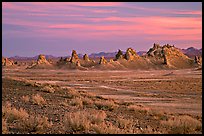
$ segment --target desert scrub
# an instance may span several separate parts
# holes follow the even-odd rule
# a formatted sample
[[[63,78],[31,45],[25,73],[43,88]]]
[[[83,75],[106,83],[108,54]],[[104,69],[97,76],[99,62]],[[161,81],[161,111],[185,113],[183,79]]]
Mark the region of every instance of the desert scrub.
[[[42,134],[46,133],[47,129],[51,128],[52,124],[52,122],[49,122],[47,117],[42,116],[38,115],[34,116],[35,115],[30,115],[29,117],[24,119],[24,120],[21,121],[23,122],[18,122],[17,127],[18,128],[20,132],[25,133],[41,134]]]
[[[33,81],[31,80],[25,80],[24,82],[26,86],[39,87],[41,86],[41,84]]]
[[[101,131],[103,130],[99,130],[101,125],[105,125],[105,119],[107,116],[105,112],[101,110],[96,110],[90,109],[88,110],[78,111],[70,113],[66,113],[64,117],[64,123],[65,131],[68,133],[96,133],[96,131]],[[106,130],[107,132],[108,128],[107,126],[106,126],[102,126],[107,129]]]
[[[108,110],[110,111],[115,110],[113,109],[119,106],[115,104],[114,101],[108,101],[110,100],[106,101],[100,100],[99,101],[95,101],[94,104],[97,109],[102,110]]]
[[[23,119],[28,117],[29,115],[24,109],[20,108],[19,110],[14,107],[13,108],[9,102],[7,102],[5,106],[2,106],[2,118],[5,118],[9,124],[10,123],[11,123],[17,120],[23,120]]]
[[[50,128],[52,124],[52,122],[49,122],[47,117],[43,117],[39,115],[30,115],[22,108],[19,109],[19,110],[14,107],[12,107],[10,103],[8,103],[4,106],[2,106],[2,133],[8,134],[12,132],[10,131],[9,133],[8,128],[8,126],[12,126],[13,129],[19,133],[23,134],[24,133],[45,133],[47,128]]]
[[[7,123],[5,118],[2,118],[2,134],[8,134],[9,132],[7,128]]]
[[[63,100],[60,104],[61,106],[65,106],[65,107],[69,106],[68,101],[66,99],[64,102]]]
[[[138,124],[138,120],[133,121],[133,119],[126,119],[119,117],[118,117],[116,121],[117,123],[118,128],[124,129],[128,131],[129,133],[133,133],[133,130],[134,126]]]
[[[150,108],[146,107],[142,105],[130,105],[129,104],[128,109],[132,111],[137,111],[141,113],[146,113],[150,112]]]
[[[93,107],[93,100],[91,100],[91,98],[84,97],[82,100],[84,106],[89,107]]]
[[[81,97],[77,98],[79,97],[75,98],[70,101],[70,105],[73,106],[78,106],[79,108],[83,108],[83,104],[82,99]]]
[[[95,98],[96,96],[94,93],[90,92],[80,91],[80,95],[86,97],[91,98]]]
[[[46,104],[46,100],[41,96],[38,94],[34,95],[32,95],[32,101],[33,103],[38,105],[42,105]]]
[[[89,132],[90,124],[90,120],[88,118],[89,115],[88,112],[84,111],[78,111],[76,112],[66,113],[64,116],[64,123],[65,131],[69,133],[73,133],[78,132],[78,131],[87,133]]]
[[[67,92],[66,98],[72,99],[73,98],[79,97],[80,96],[79,92],[74,89],[70,88],[72,89],[68,89]]]
[[[90,110],[89,116],[90,117],[88,117],[92,124],[98,124],[98,125],[104,122],[106,117],[108,116],[106,115],[105,111],[99,110],[92,110],[91,112]]]
[[[119,134],[124,133],[124,132],[115,126],[110,122],[107,123],[107,124],[104,122],[98,125],[99,124],[96,124],[92,125],[92,129],[93,129],[95,133],[100,134]]]
[[[22,98],[21,99],[25,102],[29,102],[30,98],[27,94],[26,96],[22,96]]]
[[[40,90],[41,91],[49,93],[54,93],[55,91],[55,89],[50,85],[45,85],[41,87]]]
[[[163,125],[167,127],[169,131],[169,129],[170,129],[169,133],[174,134],[187,134],[199,132],[202,132],[202,123],[199,121],[198,120],[186,115],[181,115],[183,116],[176,116],[170,117],[170,118],[166,120],[162,120],[161,123]]]

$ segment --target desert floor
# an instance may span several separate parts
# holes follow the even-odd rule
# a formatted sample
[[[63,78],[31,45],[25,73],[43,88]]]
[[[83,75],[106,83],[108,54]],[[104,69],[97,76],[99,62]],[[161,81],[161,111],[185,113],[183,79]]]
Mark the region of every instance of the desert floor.
[[[128,71],[91,71],[69,70],[61,70],[15,69],[2,68],[2,104],[5,105],[9,102],[15,109],[23,108],[30,114],[39,114],[47,117],[50,122],[52,121],[52,127],[45,132],[35,132],[37,133],[121,133],[198,133],[202,133],[202,70],[189,69],[181,70],[152,70],[146,71],[142,70]],[[66,112],[75,112],[88,109],[90,108],[96,110],[105,111],[106,116],[102,122],[106,124],[105,128],[110,128],[107,122],[111,122],[119,130],[111,130],[100,128],[93,127],[93,129],[89,129],[94,123],[90,124],[88,128],[84,127],[83,129],[79,130],[67,128],[64,119]],[[73,98],[65,97],[67,95],[66,90],[74,90],[81,95],[84,94],[97,97],[91,99],[91,102],[85,105],[83,100],[79,97],[82,101],[82,105],[78,104],[74,104],[68,105],[73,102]],[[132,119],[133,124],[136,124],[135,121],[140,122],[138,127],[122,128],[112,121],[111,120],[116,120],[120,117],[124,119]],[[22,128],[18,128],[16,123],[5,121],[6,125],[5,132],[12,133],[36,133],[34,132],[29,132]],[[99,98],[105,102],[103,103],[113,101],[116,107],[111,109],[95,108],[87,105],[94,105],[98,100]],[[193,120],[188,122],[193,124],[195,126],[183,126],[184,128],[177,128],[182,125],[173,120],[181,120],[181,116],[189,117]],[[30,100],[34,94],[38,94],[46,100],[46,104],[37,104]],[[43,84],[50,85],[57,89],[53,92],[40,91],[39,86]],[[131,104],[134,109],[134,113],[130,110],[126,110],[131,108]],[[29,96],[28,100],[22,99],[28,96]],[[100,129],[104,129],[105,130],[101,132]],[[63,92],[59,90],[63,88]],[[84,95],[82,99],[86,99]],[[198,125],[200,127],[193,128]]]

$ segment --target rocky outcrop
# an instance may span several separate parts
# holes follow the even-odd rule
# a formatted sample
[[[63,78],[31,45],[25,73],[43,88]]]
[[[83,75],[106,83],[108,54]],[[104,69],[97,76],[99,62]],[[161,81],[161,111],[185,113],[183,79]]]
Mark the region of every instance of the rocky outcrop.
[[[139,55],[137,55],[136,51],[131,48],[128,48],[124,56],[125,59],[129,61],[131,60],[135,60],[134,59],[139,57]]]
[[[47,61],[45,55],[40,54],[38,57],[37,62],[37,64],[49,64],[51,63]]]
[[[123,53],[119,48],[118,52],[115,57],[115,60],[122,59],[124,58]]]
[[[107,61],[104,57],[103,55],[100,59],[99,64],[106,64],[107,62]]]
[[[83,60],[86,61],[90,61],[90,60],[87,54],[86,54],[83,56]]]
[[[73,49],[72,54],[70,61],[72,64],[76,64],[79,63],[79,58],[75,50],[74,51]]]
[[[199,65],[203,64],[202,63],[202,57],[198,56],[195,56],[194,62]]]
[[[11,60],[7,58],[2,57],[2,66],[10,66],[14,65],[14,62]]]
[[[53,67],[53,65],[48,61],[46,59],[45,55],[41,54],[38,56],[37,62],[33,62],[30,66],[27,67],[27,69],[49,69]]]
[[[81,66],[79,60],[76,62],[76,66]]]
[[[164,53],[163,55],[164,51],[163,53],[163,47],[158,44],[155,44],[155,42],[152,49],[151,47],[147,53],[148,56],[160,58],[163,57]]]
[[[164,64],[167,65],[168,65],[168,60],[166,55],[164,55]]]

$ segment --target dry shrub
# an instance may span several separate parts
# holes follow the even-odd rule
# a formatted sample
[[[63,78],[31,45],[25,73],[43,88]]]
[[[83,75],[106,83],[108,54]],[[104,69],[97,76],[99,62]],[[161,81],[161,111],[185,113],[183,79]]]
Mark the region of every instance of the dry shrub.
[[[41,86],[41,84],[31,80],[24,80],[26,86],[39,87]]]
[[[97,97],[96,96],[94,93],[90,92],[83,92],[85,91],[81,92],[83,91],[79,92],[82,93],[80,94],[86,97],[91,98]]]
[[[21,99],[25,102],[29,102],[30,98],[27,94],[26,96],[22,96],[22,98]]]
[[[67,92],[67,96],[66,97],[71,99],[74,98],[79,97],[80,96],[79,92],[74,89],[68,89]]]
[[[90,119],[92,124],[100,124],[104,122],[104,120],[107,116],[105,112],[104,111],[100,111],[96,110],[98,111],[93,111],[88,114],[90,115],[89,118]]]
[[[167,121],[162,120],[161,123],[162,124],[166,126],[166,127],[170,127],[170,129],[169,133],[179,134],[183,134],[194,133],[197,131],[202,131],[202,123],[199,121],[198,120],[186,115],[182,115],[184,116],[177,116],[169,118]]]
[[[38,105],[42,105],[46,104],[46,102],[44,98],[38,94],[34,95],[32,95],[32,101],[33,103]]]
[[[15,107],[11,107],[11,105],[12,104],[8,103],[6,105],[2,107],[2,119],[3,117],[2,124],[2,133],[9,133],[7,129],[7,122],[8,124],[12,123],[13,128],[21,133],[43,133],[47,128],[51,127],[52,123],[49,122],[47,117],[43,117],[38,115],[37,116],[31,115],[28,114],[25,110],[21,108],[18,111]]]
[[[52,86],[48,85],[44,86],[39,90],[41,91],[49,93],[54,93],[55,91],[55,90]]]
[[[83,105],[85,105],[87,107],[92,107],[93,105],[93,100],[92,100],[89,98],[86,97],[82,99],[83,103]]]
[[[79,108],[83,108],[83,104],[82,99],[81,97],[77,98],[79,97],[75,98],[70,101],[70,105],[73,106],[78,106]]]
[[[2,118],[2,134],[8,134],[9,132],[7,128],[7,123],[6,119]]]
[[[17,120],[23,120],[23,119],[28,117],[29,115],[25,110],[21,108],[18,110],[14,107],[13,106],[12,108],[10,103],[7,103],[6,105],[2,107],[2,117],[7,119],[7,122],[10,123],[11,123]]]
[[[114,101],[107,101],[109,100],[104,101],[100,100],[102,101],[95,101],[94,103],[97,108],[97,109],[104,110],[108,110],[110,111],[115,110],[113,109],[119,106],[115,104]]]
[[[142,105],[129,105],[128,108],[129,110],[136,111],[143,113],[145,113],[150,112],[150,108],[146,107]]]
[[[64,117],[64,125],[66,133],[91,133],[104,134],[108,134],[131,133],[135,132],[133,130],[134,123],[132,121],[128,120],[120,120],[120,126],[122,128],[118,128],[118,126],[113,124],[110,122],[106,120],[107,116],[105,111],[101,110],[95,110],[91,109],[87,111],[86,110],[73,112],[71,113],[66,113]]]
[[[96,126],[99,125],[99,126],[106,121],[104,120],[106,117],[107,116],[105,112],[103,111],[94,110],[90,109],[89,111],[83,110],[84,111],[79,111],[72,113],[66,113],[64,117],[65,119],[64,125],[66,130],[71,130],[71,132],[82,132],[89,133],[93,131],[93,126],[96,125]]]
[[[41,134],[46,133],[46,129],[50,128],[52,126],[52,122],[49,122],[47,117],[39,116],[41,115],[33,116],[30,115],[28,118],[26,118],[17,124],[17,128],[22,132],[26,133],[27,131],[28,133]]]
[[[59,104],[62,106],[66,106],[67,108],[68,104],[67,100],[64,101]]]
[[[123,133],[122,130],[121,130],[115,126],[110,123],[110,121],[107,125],[104,121],[103,123],[99,124],[100,125],[96,124],[92,125],[92,129],[93,129],[95,133],[100,134],[118,134]]]
[[[87,133],[90,127],[90,122],[88,118],[88,114],[89,116],[88,112],[84,111],[76,111],[78,112],[70,113],[66,113],[64,117],[64,123],[65,129],[66,131],[71,130],[71,132],[75,132],[80,131],[80,132],[82,131]]]
[[[118,127],[119,128],[124,129],[130,132],[131,133],[133,133],[133,128],[135,124],[137,124],[138,124],[138,120],[136,120],[136,123],[134,123],[135,122],[131,119],[127,119],[119,118],[117,119]]]

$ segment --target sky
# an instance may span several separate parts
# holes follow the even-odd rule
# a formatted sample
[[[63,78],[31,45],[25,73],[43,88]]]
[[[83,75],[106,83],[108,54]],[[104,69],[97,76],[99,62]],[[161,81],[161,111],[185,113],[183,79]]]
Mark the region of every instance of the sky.
[[[168,43],[174,45],[179,48],[183,48],[194,47],[199,49],[202,48],[202,2],[2,2],[2,56],[8,57],[15,56],[35,56],[41,54],[60,56],[70,56],[73,49],[82,54],[88,54],[100,52],[114,52],[120,49],[124,51],[129,47],[131,47],[137,51],[147,51],[156,43],[163,45]]]

